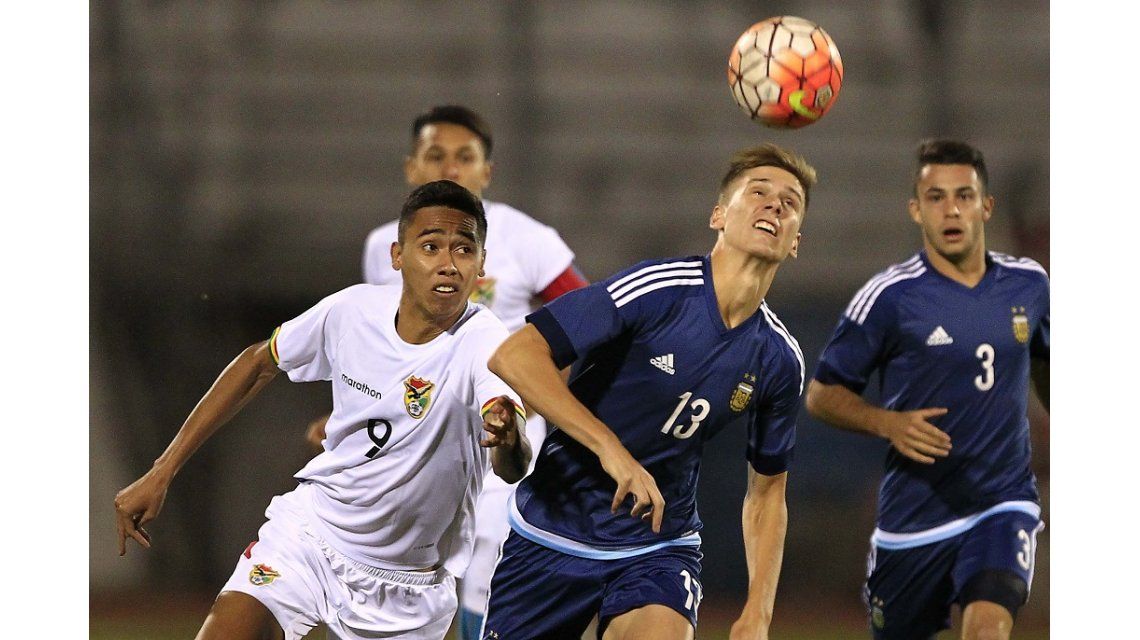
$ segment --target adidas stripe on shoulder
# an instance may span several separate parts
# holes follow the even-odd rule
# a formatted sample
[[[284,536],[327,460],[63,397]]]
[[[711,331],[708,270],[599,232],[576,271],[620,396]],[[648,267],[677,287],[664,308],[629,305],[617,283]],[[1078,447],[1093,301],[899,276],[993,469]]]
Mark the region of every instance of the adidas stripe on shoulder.
[[[765,317],[774,330],[788,343],[798,362],[800,374],[800,380],[799,391],[802,396],[806,373],[805,361],[800,346],[797,341],[787,329],[772,310],[768,306],[766,302],[762,302],[761,307]]]
[[[918,254],[904,262],[894,265],[872,277],[855,295],[845,311],[846,317],[861,325],[867,318],[875,302],[885,289],[899,282],[919,277],[926,272],[926,267]]]
[[[1018,257],[993,251],[988,252],[995,263],[1007,268],[1026,270],[1040,273],[1048,278],[1048,274],[1041,264],[1027,257]]]
[[[610,284],[607,289],[615,303],[615,306],[619,308],[641,296],[660,289],[675,286],[692,286],[704,284],[701,260],[662,263],[648,266],[627,275]]]

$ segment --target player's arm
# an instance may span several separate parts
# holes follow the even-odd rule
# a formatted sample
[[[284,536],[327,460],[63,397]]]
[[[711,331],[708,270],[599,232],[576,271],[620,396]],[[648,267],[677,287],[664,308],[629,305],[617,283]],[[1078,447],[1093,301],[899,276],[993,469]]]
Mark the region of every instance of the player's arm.
[[[525,412],[508,396],[504,395],[493,399],[483,411],[484,428],[487,436],[479,443],[485,447],[491,448],[491,463],[493,472],[510,485],[517,482],[524,477],[531,461],[532,451],[529,441],[525,434]]]
[[[249,346],[228,365],[191,412],[173,440],[148,472],[117,494],[114,501],[118,530],[119,556],[126,553],[126,538],[131,537],[144,548],[150,548],[150,535],[141,527],[159,514],[171,481],[192,454],[222,426],[234,416],[274,378],[279,371],[271,355],[268,340]]]
[[[326,436],[326,425],[332,413],[316,418],[307,425],[305,436],[305,442],[314,453],[320,453],[324,451],[322,443]]]
[[[651,517],[652,528],[655,533],[660,531],[665,505],[664,500],[653,478],[632,456],[613,432],[574,397],[559,371],[548,342],[533,324],[528,324],[505,340],[491,357],[487,367],[520,395],[524,402],[553,424],[597,455],[604,469],[618,484],[611,507],[614,513],[629,494],[635,496],[631,515],[644,518]]]
[[[951,447],[951,438],[928,420],[948,413],[947,408],[926,408],[902,412],[885,409],[868,403],[859,395],[840,384],[825,384],[812,379],[807,390],[805,406],[811,415],[836,427],[886,438],[903,455],[912,460],[926,464],[933,464],[936,458],[948,457]]]
[[[749,579],[748,595],[742,614],[733,625],[730,634],[730,640],[766,639],[772,618],[777,585],[781,567],[788,517],[785,498],[787,481],[787,471],[771,476],[758,473],[749,465],[748,472],[748,487],[742,510],[742,525]]]
[[[1044,358],[1030,358],[1030,373],[1033,386],[1046,411],[1049,411],[1049,360]]]

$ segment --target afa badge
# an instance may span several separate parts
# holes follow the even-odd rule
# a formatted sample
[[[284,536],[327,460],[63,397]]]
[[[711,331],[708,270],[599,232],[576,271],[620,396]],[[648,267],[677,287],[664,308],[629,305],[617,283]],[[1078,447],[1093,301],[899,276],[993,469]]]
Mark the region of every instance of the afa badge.
[[[489,306],[494,302],[496,279],[489,277],[479,277],[476,281],[473,290],[469,297],[469,301],[481,304],[485,306]]]
[[[735,412],[742,412],[747,406],[751,398],[753,392],[756,379],[755,375],[749,374],[745,374],[743,381],[738,384],[730,399],[730,408]]]
[[[419,419],[423,417],[429,408],[432,399],[431,394],[434,389],[434,382],[412,375],[403,382],[405,388],[404,401],[407,412],[413,419]]]
[[[251,570],[249,576],[250,583],[256,586],[264,586],[272,583],[276,578],[280,577],[281,574],[273,569],[268,565],[264,564],[255,564]]]
[[[1024,307],[1011,307],[1012,319],[1012,326],[1015,339],[1022,344],[1027,343],[1029,338],[1029,322]]]

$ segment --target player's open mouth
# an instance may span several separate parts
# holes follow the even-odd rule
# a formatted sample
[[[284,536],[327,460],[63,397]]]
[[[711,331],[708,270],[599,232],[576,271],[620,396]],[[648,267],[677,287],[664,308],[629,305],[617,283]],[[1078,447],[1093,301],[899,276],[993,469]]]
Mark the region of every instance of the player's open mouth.
[[[452,285],[437,285],[432,289],[434,292],[447,295],[456,293],[458,290],[458,288]]]
[[[964,236],[964,232],[959,229],[945,229],[942,233],[943,237],[948,240],[954,241],[961,240]]]
[[[754,224],[754,228],[759,230],[764,231],[774,236],[777,236],[777,230],[775,226],[771,223],[763,220],[759,220]]]

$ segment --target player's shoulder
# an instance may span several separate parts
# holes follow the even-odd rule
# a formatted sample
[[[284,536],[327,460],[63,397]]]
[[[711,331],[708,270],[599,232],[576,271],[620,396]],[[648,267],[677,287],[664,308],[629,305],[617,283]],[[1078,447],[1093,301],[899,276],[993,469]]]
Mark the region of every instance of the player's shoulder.
[[[899,296],[903,294],[911,287],[921,283],[929,269],[920,251],[905,260],[890,265],[872,276],[853,296],[844,313],[845,317],[859,324],[863,323],[877,305],[891,304]]]
[[[776,365],[798,376],[800,393],[802,393],[806,374],[806,366],[802,350],[798,342],[789,329],[765,301],[761,303],[760,308],[764,322],[775,336],[771,343],[777,347],[773,352],[776,358]]]
[[[1023,278],[1033,282],[1048,284],[1048,273],[1040,263],[1028,257],[1019,257],[991,250],[987,252],[993,264],[1003,271],[1002,275]]]
[[[534,218],[528,214],[508,204],[495,201],[483,200],[484,209],[488,220],[489,229],[508,231],[512,239],[539,238],[547,236],[555,237],[559,235],[554,228]]]
[[[504,323],[487,307],[479,303],[469,302],[462,316],[451,329],[454,334],[460,336],[488,336],[492,335],[505,337],[509,332]]]
[[[658,258],[644,260],[616,273],[608,279],[607,290],[619,307],[641,297],[649,296],[657,300],[689,295],[700,288],[692,285],[704,285],[704,259],[701,255],[680,257]]]
[[[397,305],[403,289],[400,285],[379,285],[364,283],[358,283],[350,286],[330,296],[335,304],[346,307],[359,308],[367,312],[380,307]]]

